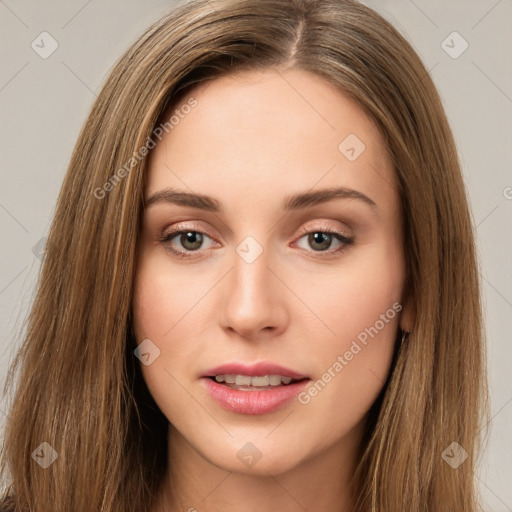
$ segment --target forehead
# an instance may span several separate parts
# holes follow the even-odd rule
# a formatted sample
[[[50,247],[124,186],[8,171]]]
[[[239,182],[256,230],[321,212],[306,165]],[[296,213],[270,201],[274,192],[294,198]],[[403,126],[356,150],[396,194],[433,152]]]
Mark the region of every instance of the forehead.
[[[381,197],[380,202],[396,202],[395,178],[388,152],[378,128],[373,121],[351,98],[317,75],[300,69],[280,70],[269,69],[223,76],[197,87],[181,98],[163,117],[163,123],[174,114],[172,127],[163,137],[151,154],[146,196],[164,187],[185,188],[222,199],[229,191],[244,189],[245,193],[252,191],[252,197],[267,201],[288,194],[316,188],[344,186],[360,189],[362,193]],[[192,99],[196,102],[193,108],[186,107]]]

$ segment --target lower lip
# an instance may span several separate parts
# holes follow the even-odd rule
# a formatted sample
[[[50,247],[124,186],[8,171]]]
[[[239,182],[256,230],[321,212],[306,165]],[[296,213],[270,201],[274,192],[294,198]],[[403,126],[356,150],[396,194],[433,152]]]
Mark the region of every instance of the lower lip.
[[[218,383],[209,378],[203,378],[202,381],[211,397],[223,408],[229,411],[237,413],[253,415],[269,413],[274,411],[280,408],[297,396],[310,380],[308,379],[303,380],[287,385],[281,385],[270,389],[258,391],[246,391],[234,389]]]

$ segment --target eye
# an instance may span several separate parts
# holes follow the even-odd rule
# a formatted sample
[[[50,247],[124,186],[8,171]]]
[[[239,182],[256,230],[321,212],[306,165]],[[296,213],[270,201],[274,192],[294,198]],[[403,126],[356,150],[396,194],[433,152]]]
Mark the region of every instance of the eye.
[[[192,228],[178,229],[172,229],[164,232],[158,240],[165,248],[169,252],[181,258],[186,258],[194,256],[190,253],[198,252],[201,248],[206,249],[202,247],[205,240],[213,240],[203,232]]]
[[[340,252],[346,249],[346,247],[354,242],[354,239],[350,237],[341,231],[327,226],[322,226],[314,230],[306,230],[302,231],[303,235],[299,240],[299,241],[305,238],[307,245],[313,249],[311,252],[308,248],[302,247],[301,248],[310,252],[325,253],[329,255]],[[337,243],[338,247],[332,249],[333,243]]]
[[[167,251],[179,258],[190,258],[195,256],[194,253],[200,253],[201,251],[219,244],[202,231],[197,229],[194,226],[189,228],[171,228],[163,233],[158,239]],[[297,242],[296,243],[300,248],[309,252],[317,253],[319,257],[326,257],[344,251],[346,247],[354,242],[354,239],[342,232],[329,226],[320,226],[314,230],[301,229],[299,241],[306,238],[306,242],[313,250],[303,247]],[[212,242],[209,247],[204,247],[204,243],[208,240]],[[333,249],[332,245],[337,243],[338,246]]]

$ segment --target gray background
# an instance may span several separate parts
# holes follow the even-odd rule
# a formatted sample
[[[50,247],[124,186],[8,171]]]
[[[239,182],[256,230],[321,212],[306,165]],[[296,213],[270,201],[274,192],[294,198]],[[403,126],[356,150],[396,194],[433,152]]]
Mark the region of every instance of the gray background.
[[[92,102],[115,60],[151,23],[175,4],[169,0],[78,0],[37,2],[33,0],[0,0],[1,67],[0,72],[0,154],[1,158],[0,221],[2,247],[0,261],[0,384],[4,382],[8,365],[20,343],[19,329],[29,309],[40,264],[37,254],[38,244],[49,228],[58,192],[75,142]],[[423,0],[367,0],[368,4],[389,19],[411,42],[424,61],[439,89],[458,144],[477,232],[487,324],[492,419],[490,439],[477,477],[489,511],[497,512],[512,511],[512,382],[510,377],[512,314],[512,172],[512,0],[431,1]],[[58,42],[58,49],[44,60],[31,46],[45,30]],[[460,56],[453,58],[463,48],[464,40],[449,35],[456,31],[470,45]],[[50,48],[50,39],[45,35],[45,49]],[[3,410],[0,414],[0,427],[4,417]]]

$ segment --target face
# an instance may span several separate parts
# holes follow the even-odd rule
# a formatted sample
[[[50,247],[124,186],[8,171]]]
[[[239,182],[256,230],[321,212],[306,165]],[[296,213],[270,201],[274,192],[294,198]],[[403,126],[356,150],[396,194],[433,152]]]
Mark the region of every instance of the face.
[[[142,372],[152,396],[172,426],[173,442],[186,444],[204,459],[230,471],[251,473],[284,472],[340,445],[360,429],[389,372],[397,332],[403,313],[401,303],[405,272],[399,200],[393,168],[384,143],[376,126],[353,101],[316,75],[297,69],[282,71],[269,70],[222,77],[199,87],[172,109],[180,113],[150,155],[145,197],[146,205],[140,241],[133,301],[134,331],[143,356]]]

